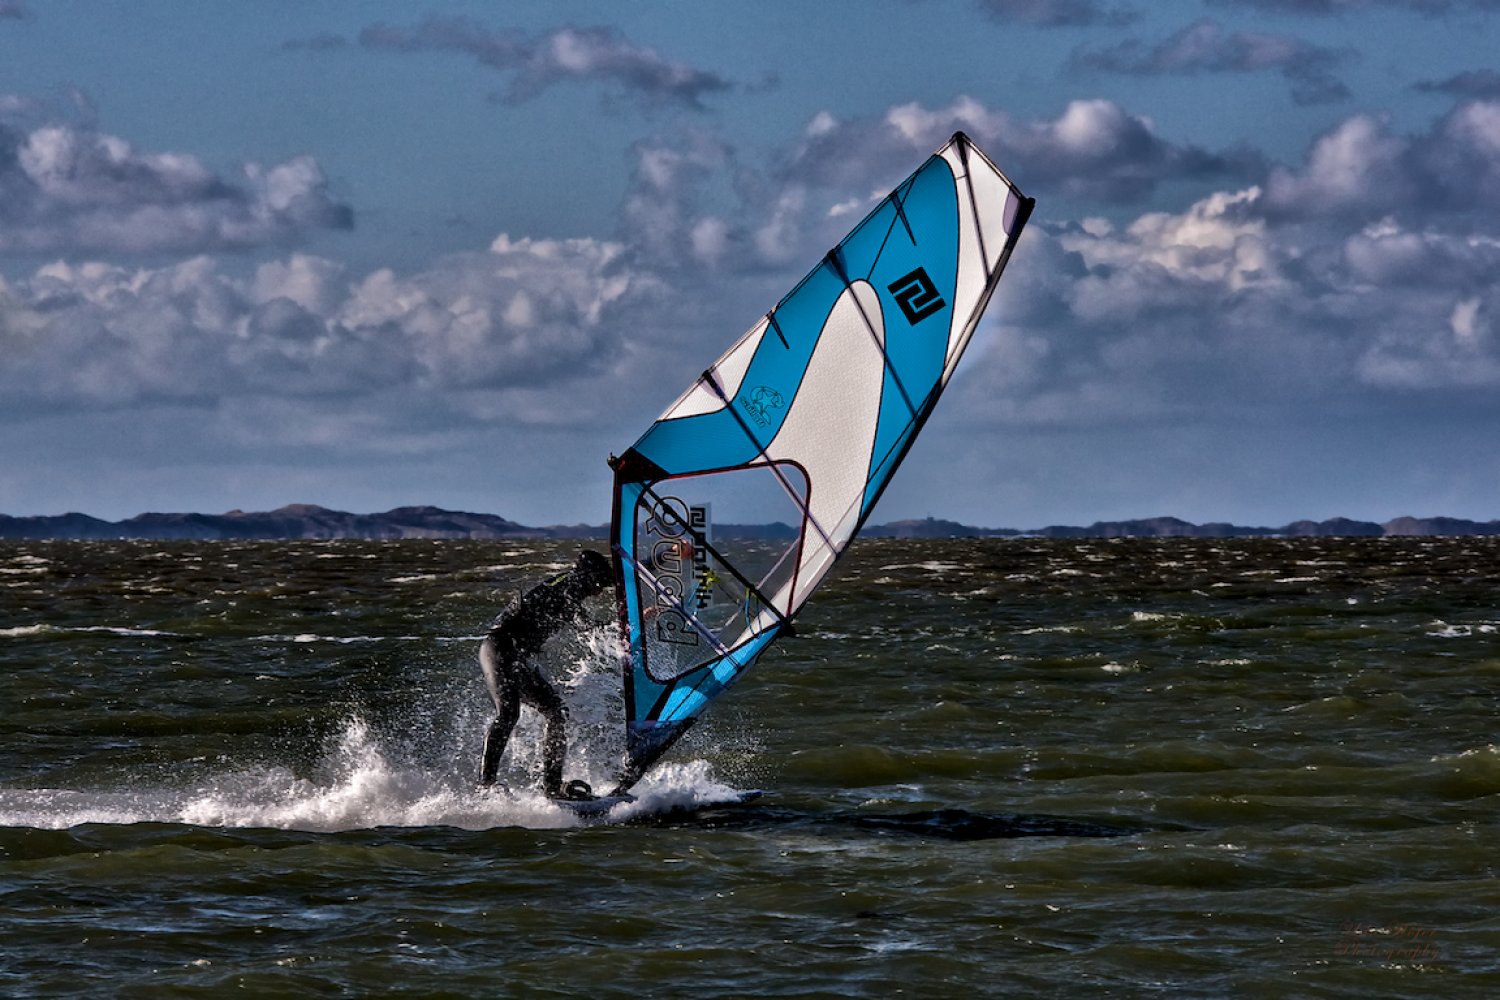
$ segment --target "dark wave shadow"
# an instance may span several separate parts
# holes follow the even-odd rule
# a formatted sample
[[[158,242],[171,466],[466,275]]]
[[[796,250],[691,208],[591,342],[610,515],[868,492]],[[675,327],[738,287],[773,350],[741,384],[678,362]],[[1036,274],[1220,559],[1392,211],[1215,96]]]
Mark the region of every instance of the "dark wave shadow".
[[[986,814],[955,808],[894,813],[812,812],[749,804],[726,806],[710,806],[688,813],[665,814],[637,819],[636,824],[675,828],[745,830],[791,828],[836,831],[861,831],[877,836],[906,837],[961,841],[1035,837],[1106,838],[1133,836],[1160,828],[1127,821],[1098,821],[1042,814]]]
[[[961,809],[941,809],[907,813],[874,815],[860,814],[846,817],[844,821],[848,826],[885,833],[960,841],[1024,837],[1118,837],[1141,833],[1144,828],[1040,814],[980,814]]]

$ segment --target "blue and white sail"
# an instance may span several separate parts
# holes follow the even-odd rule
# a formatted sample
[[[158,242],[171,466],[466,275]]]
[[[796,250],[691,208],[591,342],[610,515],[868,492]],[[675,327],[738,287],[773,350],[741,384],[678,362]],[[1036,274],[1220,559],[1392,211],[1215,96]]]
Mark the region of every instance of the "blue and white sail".
[[[975,330],[1034,204],[962,133],[956,134],[884,200],[788,294],[747,332],[612,464],[616,474],[612,533],[622,628],[630,650],[624,664],[627,740],[624,788],[637,779],[707,706],[751,666],[792,620],[855,536],[937,402]],[[731,498],[736,509],[757,508],[757,520],[786,526],[775,538],[715,537],[712,512]]]

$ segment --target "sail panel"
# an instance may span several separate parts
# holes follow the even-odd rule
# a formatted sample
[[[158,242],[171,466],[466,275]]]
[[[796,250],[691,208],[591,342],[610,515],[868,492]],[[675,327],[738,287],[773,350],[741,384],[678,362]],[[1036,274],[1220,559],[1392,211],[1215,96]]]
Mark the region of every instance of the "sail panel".
[[[870,429],[878,422],[882,404],[882,378],[885,365],[878,295],[870,285],[861,280],[840,296],[825,322],[817,347],[808,363],[797,400],[766,450],[765,460],[795,462],[814,484],[805,515],[807,522],[797,586],[790,592],[789,611],[798,610],[853,534],[857,522],[873,445]]]
[[[692,416],[720,411],[725,407],[727,398],[733,398],[737,393],[761,340],[769,325],[769,318],[764,318],[753,327],[673,405],[658,419],[665,420]]]
[[[754,639],[769,623],[791,616],[788,600],[799,565],[800,523],[808,504],[808,476],[800,466],[777,464],[749,466],[662,479],[636,492],[632,511],[633,531],[619,540],[631,587],[626,599],[633,628],[632,647],[638,649],[642,673],[653,684],[668,684]],[[721,537],[712,519],[715,506],[746,501],[786,525],[778,538]],[[774,616],[768,620],[761,616],[768,609]]]
[[[982,151],[971,145],[951,144],[940,153],[949,162],[968,196],[960,199],[964,204],[959,214],[959,272],[943,382],[950,376],[975,329],[1016,235],[1024,223],[1031,202],[1021,195]]]

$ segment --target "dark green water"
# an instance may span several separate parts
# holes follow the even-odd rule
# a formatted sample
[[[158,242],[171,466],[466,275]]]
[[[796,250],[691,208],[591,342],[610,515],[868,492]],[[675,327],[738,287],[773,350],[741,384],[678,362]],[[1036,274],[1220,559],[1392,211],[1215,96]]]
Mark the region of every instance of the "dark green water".
[[[998,996],[1497,997],[1500,987],[1500,539],[1309,540],[868,542],[857,545],[799,622],[801,635],[773,651],[641,787],[641,803],[589,828],[529,792],[479,793],[472,785],[488,704],[472,657],[485,623],[510,593],[570,558],[572,549],[543,543],[0,543],[0,996],[612,996]],[[550,651],[578,724],[570,772],[604,783],[617,743],[608,628],[598,628]],[[523,785],[534,756],[526,717],[508,774]],[[713,806],[737,788],[768,789],[750,806]]]

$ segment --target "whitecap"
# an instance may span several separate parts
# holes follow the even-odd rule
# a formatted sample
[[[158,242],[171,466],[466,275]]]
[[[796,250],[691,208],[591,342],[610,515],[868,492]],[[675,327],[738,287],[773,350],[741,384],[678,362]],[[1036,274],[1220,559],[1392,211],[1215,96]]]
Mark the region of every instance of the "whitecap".
[[[53,626],[42,624],[26,625],[7,628],[0,628],[0,637],[19,637],[36,635],[58,630]]]

